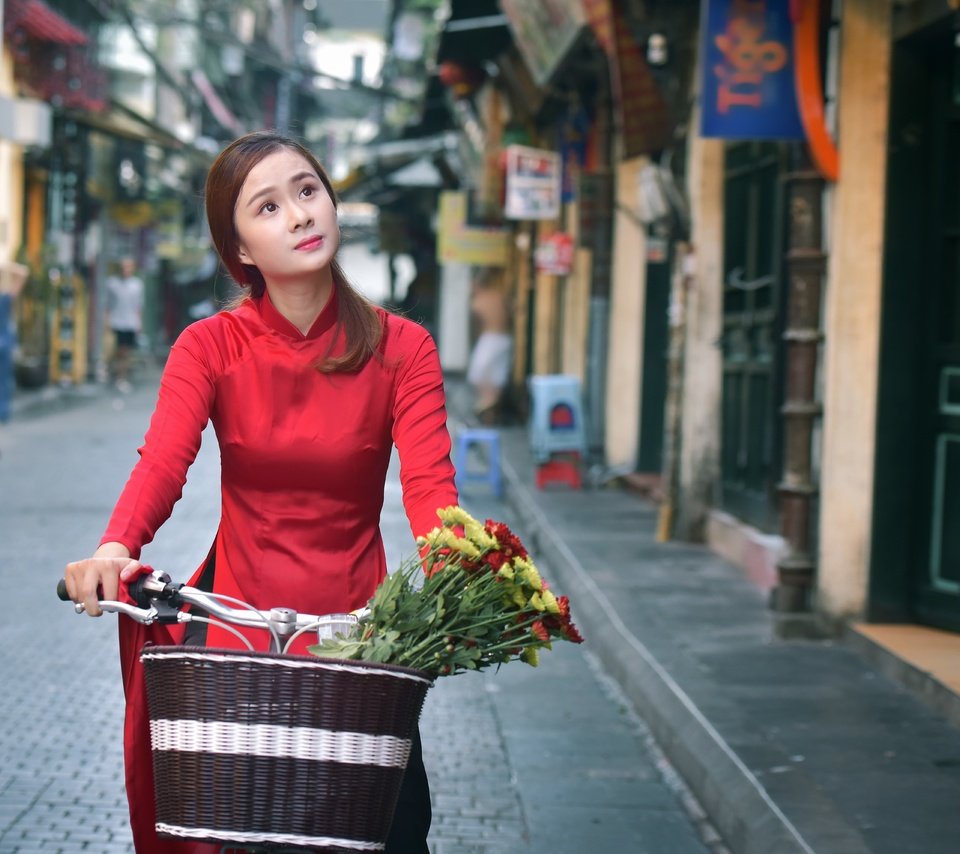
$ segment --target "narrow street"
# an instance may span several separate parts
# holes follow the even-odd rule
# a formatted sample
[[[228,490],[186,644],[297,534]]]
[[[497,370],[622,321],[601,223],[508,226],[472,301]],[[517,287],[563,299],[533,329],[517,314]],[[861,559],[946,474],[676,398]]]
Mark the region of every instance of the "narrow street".
[[[6,688],[0,700],[0,853],[131,852],[121,769],[122,704],[113,615],[94,621],[76,615],[53,594],[64,563],[92,551],[131,465],[154,400],[155,384],[142,378],[139,387],[126,397],[107,390],[82,403],[25,415],[0,428],[0,563],[8,602],[0,630],[0,677]],[[650,740],[649,734],[591,656],[589,638],[582,648],[563,644],[543,656],[538,670],[516,663],[497,672],[443,679],[430,691],[421,723],[434,801],[431,851],[578,854],[591,850],[609,852],[704,852],[716,838],[707,824],[696,821],[697,808]],[[188,575],[208,548],[218,514],[218,458],[212,434],[206,440],[173,517],[144,552],[144,560],[182,579]],[[395,468],[389,481],[382,522],[391,567],[412,549]],[[511,521],[506,508],[477,487],[463,497],[474,515]]]

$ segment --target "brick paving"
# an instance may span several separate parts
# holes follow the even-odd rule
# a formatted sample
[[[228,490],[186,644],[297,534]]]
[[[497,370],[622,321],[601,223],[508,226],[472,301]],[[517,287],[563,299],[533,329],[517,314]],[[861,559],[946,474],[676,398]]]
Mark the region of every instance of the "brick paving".
[[[0,571],[4,590],[18,594],[0,626],[0,785],[0,854],[99,852],[131,852],[121,761],[122,704],[113,615],[94,621],[75,615],[52,594],[65,562],[92,549],[131,464],[153,402],[153,387],[146,385],[127,397],[105,391],[65,408],[54,405],[39,413],[24,413],[0,428]],[[535,670],[517,662],[497,672],[441,679],[429,694],[421,724],[434,801],[433,854],[619,851],[683,853],[724,850],[700,810],[654,744],[646,728],[589,651],[589,643],[582,648],[559,644]],[[184,578],[210,546],[217,514],[218,457],[212,435],[205,442],[173,517],[144,552],[144,560]],[[387,489],[383,525],[391,566],[412,549],[394,469]],[[477,515],[511,520],[508,512],[479,487],[466,494],[463,502]]]

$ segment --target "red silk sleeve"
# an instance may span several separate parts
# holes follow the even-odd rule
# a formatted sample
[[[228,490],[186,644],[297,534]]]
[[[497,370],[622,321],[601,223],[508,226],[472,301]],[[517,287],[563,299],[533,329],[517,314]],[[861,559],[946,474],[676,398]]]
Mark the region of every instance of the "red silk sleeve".
[[[403,502],[414,536],[422,536],[440,524],[436,512],[440,508],[456,504],[458,497],[454,479],[455,471],[450,458],[451,444],[447,427],[443,376],[436,347],[431,337],[424,332],[423,339],[401,367],[395,394],[393,436],[399,455]]]
[[[101,542],[119,542],[126,546],[134,558],[138,558],[142,547],[152,540],[157,530],[169,517],[176,502],[181,496],[187,473],[199,450],[202,432],[209,419],[214,396],[213,374],[195,332],[188,329],[180,337],[171,350],[162,376],[157,404],[142,446],[137,450],[140,458],[133,470],[115,507]]]

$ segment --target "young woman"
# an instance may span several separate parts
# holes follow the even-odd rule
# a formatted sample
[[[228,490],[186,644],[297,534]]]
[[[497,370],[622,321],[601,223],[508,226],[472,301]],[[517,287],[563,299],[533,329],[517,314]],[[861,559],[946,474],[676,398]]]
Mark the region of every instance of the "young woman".
[[[118,587],[140,574],[139,552],[173,511],[208,420],[214,425],[221,452],[222,517],[208,556],[189,583],[239,598],[260,608],[285,605],[310,613],[346,612],[364,606],[387,570],[378,522],[392,445],[399,450],[404,504],[414,536],[424,534],[437,525],[436,509],[457,503],[440,364],[433,341],[421,326],[372,306],[350,286],[336,260],[339,241],[336,197],[328,176],[312,154],[293,140],[258,131],[228,145],[210,169],[206,187],[206,210],[214,243],[223,263],[248,293],[233,308],[188,326],[172,348],[162,377],[157,405],[135,466],[94,556],[68,564],[64,575],[72,599],[97,616],[97,585],[106,599],[117,599]],[[163,642],[183,642],[182,632],[121,621],[121,664],[127,700],[125,736],[128,795],[137,852],[214,852],[217,847],[159,840],[155,835],[149,740],[139,652],[150,631],[173,631]],[[425,852],[431,804],[417,737],[401,792],[387,852]],[[233,648],[239,643],[228,633],[211,626],[206,644]]]

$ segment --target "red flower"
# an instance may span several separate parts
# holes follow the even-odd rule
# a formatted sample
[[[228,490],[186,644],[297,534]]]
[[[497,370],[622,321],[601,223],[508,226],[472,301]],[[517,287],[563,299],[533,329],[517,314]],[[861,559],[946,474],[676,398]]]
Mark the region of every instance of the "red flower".
[[[574,643],[582,643],[583,639],[570,617],[569,600],[567,596],[561,596],[556,598],[560,613],[556,615],[549,614],[544,616],[543,622],[550,630],[561,635],[568,640]]]
[[[507,557],[502,551],[494,551],[485,555],[484,559],[494,572],[499,571],[502,566],[507,562]]]
[[[537,638],[545,643],[549,641],[550,637],[549,633],[543,622],[538,620],[533,623],[531,627],[531,631]]]
[[[519,539],[504,523],[489,519],[485,523],[485,530],[498,541],[502,550],[509,559],[515,556],[523,558],[528,558],[528,553]]]
[[[564,636],[570,641],[574,643],[582,643],[584,639],[579,632],[573,622],[569,620],[562,624],[561,629]]]

